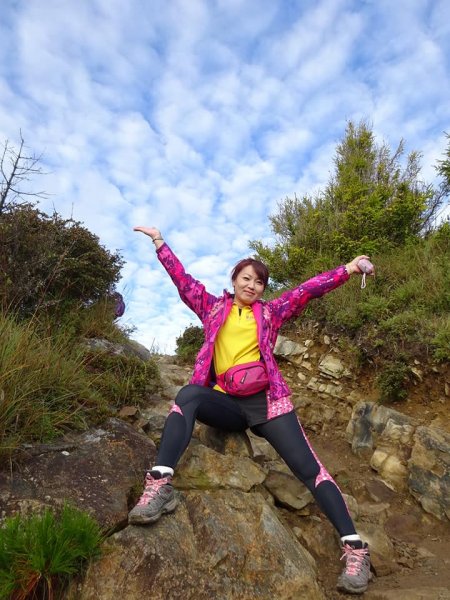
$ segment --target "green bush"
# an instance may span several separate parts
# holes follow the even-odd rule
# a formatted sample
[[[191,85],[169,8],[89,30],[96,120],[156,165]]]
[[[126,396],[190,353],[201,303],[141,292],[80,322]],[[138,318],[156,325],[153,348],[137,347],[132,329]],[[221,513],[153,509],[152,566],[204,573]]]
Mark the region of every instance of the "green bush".
[[[432,340],[433,354],[436,359],[441,362],[450,361],[450,317],[447,317],[445,321],[443,322],[441,327]]]
[[[202,327],[191,325],[185,329],[183,333],[176,340],[176,355],[182,363],[190,363],[194,362],[195,358],[201,347],[204,341],[204,333]]]
[[[0,599],[5,600],[11,599],[20,600],[43,598],[50,600],[59,597],[69,578],[82,570],[86,562],[99,556],[102,539],[101,529],[94,519],[87,514],[66,504],[56,516],[48,507],[42,514],[25,517],[17,516],[5,518],[0,528]]]
[[[119,278],[123,260],[118,254],[112,254],[100,244],[98,238],[78,222],[68,219],[64,219],[56,213],[49,216],[30,205],[14,207],[0,216],[0,306],[13,310],[22,317],[29,316],[42,309],[53,312],[64,312],[67,305],[82,303],[87,306],[112,292]]]
[[[307,194],[302,197],[287,198],[278,204],[278,212],[270,217],[272,229],[278,239],[273,249],[261,241],[252,241],[250,245],[257,253],[257,257],[268,264],[274,284],[290,286],[322,270],[323,263],[330,265],[349,262],[357,254],[377,255],[402,246],[430,230],[433,219],[442,203],[442,195],[430,185],[423,182],[420,175],[420,154],[415,151],[404,157],[404,144],[402,140],[393,152],[385,143],[377,144],[373,131],[364,121],[357,124],[349,122],[343,140],[337,145],[334,160],[334,170],[324,190],[319,192],[313,197]]]
[[[121,354],[112,354],[106,351],[87,352],[85,356],[87,370],[97,375],[94,386],[109,402],[117,408],[127,404],[142,405],[150,395],[161,390],[162,386],[158,366],[153,360],[145,361],[137,357]]]
[[[402,361],[398,360],[399,361],[387,363],[382,369],[377,378],[377,383],[380,393],[380,402],[390,402],[394,403],[404,400],[407,396],[407,386],[410,380],[411,374],[410,368]]]

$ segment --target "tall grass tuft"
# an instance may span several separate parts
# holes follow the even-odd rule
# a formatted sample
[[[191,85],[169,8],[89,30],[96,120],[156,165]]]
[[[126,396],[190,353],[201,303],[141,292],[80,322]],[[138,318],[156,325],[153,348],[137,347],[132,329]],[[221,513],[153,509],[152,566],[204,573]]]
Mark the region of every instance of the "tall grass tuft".
[[[0,313],[0,455],[9,453],[25,441],[46,441],[68,428],[83,426],[91,413],[104,410],[104,399],[95,387],[95,376],[86,372],[84,365],[85,359],[81,349],[77,348],[65,332],[48,335],[43,334],[36,322],[17,322],[13,317]]]
[[[29,600],[27,599],[53,600],[57,598],[70,577],[80,572],[88,560],[94,559],[100,555],[100,546],[103,538],[100,527],[94,519],[87,514],[66,504],[56,516],[48,507],[42,514],[25,517],[18,515],[6,518],[0,528],[0,599]]]

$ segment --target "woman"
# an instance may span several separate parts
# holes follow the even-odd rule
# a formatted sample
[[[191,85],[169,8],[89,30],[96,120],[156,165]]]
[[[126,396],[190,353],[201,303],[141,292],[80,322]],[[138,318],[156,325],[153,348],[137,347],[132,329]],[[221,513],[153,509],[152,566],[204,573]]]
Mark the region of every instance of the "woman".
[[[182,299],[199,317],[204,327],[205,341],[196,359],[193,374],[189,384],[181,389],[176,398],[165,424],[156,463],[147,474],[143,495],[129,514],[129,524],[145,524],[155,522],[162,514],[175,510],[177,503],[172,484],[174,469],[190,441],[195,421],[229,431],[243,431],[249,428],[270,443],[293,472],[310,490],[319,506],[339,533],[346,565],[338,581],[338,590],[356,594],[363,593],[367,588],[370,572],[369,548],[358,535],[339,488],[313,451],[297,417],[290,398],[291,393],[278,368],[273,355],[273,350],[279,329],[288,319],[298,316],[310,299],[319,297],[346,282],[353,273],[362,273],[357,263],[368,256],[359,256],[346,265],[321,274],[267,302],[261,300],[269,277],[267,266],[252,258],[241,260],[232,271],[233,295],[225,291],[219,298],[208,293],[203,285],[186,273],[182,265],[163,239],[159,230],[153,227],[136,227],[133,229],[149,236],[155,245],[158,258],[174,282]],[[248,374],[237,379],[237,389],[230,390],[233,368],[237,365]],[[260,369],[256,373],[252,365]]]

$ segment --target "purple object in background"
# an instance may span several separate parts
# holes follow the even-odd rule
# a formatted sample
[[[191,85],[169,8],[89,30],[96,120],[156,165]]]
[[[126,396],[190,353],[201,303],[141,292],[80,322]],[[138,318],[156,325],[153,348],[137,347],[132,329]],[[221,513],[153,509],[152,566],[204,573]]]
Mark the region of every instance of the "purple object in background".
[[[123,299],[123,297],[120,293],[116,292],[113,296],[115,300],[115,318],[119,318],[120,317],[124,314],[125,310],[125,303]]]

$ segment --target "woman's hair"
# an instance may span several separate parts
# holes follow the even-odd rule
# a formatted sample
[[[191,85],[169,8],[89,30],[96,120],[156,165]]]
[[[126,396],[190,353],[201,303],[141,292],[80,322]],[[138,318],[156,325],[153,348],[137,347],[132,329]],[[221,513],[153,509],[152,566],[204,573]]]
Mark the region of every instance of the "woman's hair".
[[[269,273],[268,269],[266,265],[260,261],[252,258],[246,258],[241,260],[236,264],[231,273],[231,279],[233,283],[239,274],[245,267],[250,266],[253,268],[257,275],[263,282],[265,288],[267,285],[269,277]]]

